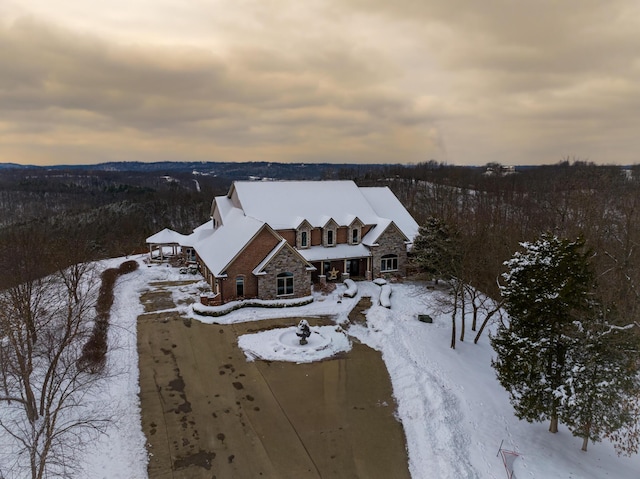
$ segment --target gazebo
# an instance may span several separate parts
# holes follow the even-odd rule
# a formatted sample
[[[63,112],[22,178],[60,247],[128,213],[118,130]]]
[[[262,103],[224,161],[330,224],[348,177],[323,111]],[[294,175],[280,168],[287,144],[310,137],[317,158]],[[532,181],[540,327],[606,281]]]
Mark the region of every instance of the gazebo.
[[[149,246],[149,257],[151,261],[155,261],[162,262],[178,255],[179,251],[181,251],[181,244],[185,237],[185,236],[170,229],[166,228],[147,238],[146,242]]]

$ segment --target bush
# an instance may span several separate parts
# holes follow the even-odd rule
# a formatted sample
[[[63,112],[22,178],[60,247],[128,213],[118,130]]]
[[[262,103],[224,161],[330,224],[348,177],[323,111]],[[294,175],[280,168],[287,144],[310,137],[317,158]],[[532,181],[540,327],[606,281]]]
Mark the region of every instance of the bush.
[[[90,337],[83,347],[82,354],[78,362],[78,368],[94,373],[102,371],[106,362],[106,355],[108,348],[108,331],[110,315],[110,310],[113,304],[114,298],[114,289],[117,278],[121,275],[135,271],[138,267],[137,261],[133,260],[123,262],[118,268],[111,268],[104,271],[101,276],[101,284],[96,305],[96,316],[94,322],[94,326]]]

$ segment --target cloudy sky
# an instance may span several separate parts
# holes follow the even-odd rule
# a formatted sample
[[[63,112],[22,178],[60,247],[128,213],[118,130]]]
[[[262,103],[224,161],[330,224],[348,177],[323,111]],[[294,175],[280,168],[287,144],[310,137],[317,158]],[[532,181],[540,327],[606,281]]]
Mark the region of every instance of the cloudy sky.
[[[0,0],[0,162],[49,164],[136,160],[410,163],[432,160],[462,165],[496,161],[506,164],[554,163],[569,158],[616,164],[640,163],[640,2],[633,0],[114,0],[105,3],[82,0]]]

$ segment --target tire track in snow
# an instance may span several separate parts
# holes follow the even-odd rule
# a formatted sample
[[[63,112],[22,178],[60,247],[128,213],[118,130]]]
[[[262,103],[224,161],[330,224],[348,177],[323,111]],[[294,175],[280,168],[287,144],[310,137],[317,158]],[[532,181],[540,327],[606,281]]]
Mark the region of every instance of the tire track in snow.
[[[353,328],[349,332],[366,344],[381,351],[391,378],[395,397],[398,404],[397,414],[405,430],[409,455],[409,468],[413,479],[423,478],[446,477],[465,479],[477,479],[479,476],[469,461],[469,439],[465,434],[461,425],[463,417],[457,396],[452,392],[448,382],[440,370],[423,355],[416,355],[409,344],[410,333],[402,322],[393,319],[393,312],[385,308],[375,307],[368,316],[369,329]]]

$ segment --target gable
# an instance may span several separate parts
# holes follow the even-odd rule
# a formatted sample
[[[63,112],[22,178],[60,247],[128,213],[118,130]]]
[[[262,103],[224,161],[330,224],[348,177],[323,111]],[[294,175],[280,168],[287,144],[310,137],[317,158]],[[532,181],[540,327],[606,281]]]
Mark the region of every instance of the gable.
[[[393,232],[397,234],[402,242],[409,242],[409,240],[402,230],[391,220],[385,219],[372,228],[362,239],[362,243],[368,246],[377,246],[378,243],[381,237],[386,236]]]
[[[281,269],[277,263],[279,258],[285,256],[297,262],[302,263],[304,268],[309,271],[314,271],[316,268],[311,265],[302,255],[285,240],[283,239],[254,269],[252,273],[257,276],[266,274],[265,270],[271,265],[276,267],[279,271]]]
[[[218,277],[222,276],[228,266],[246,247],[259,232],[267,227],[263,222],[244,216],[240,210],[234,208],[227,216],[223,225],[207,234],[193,245],[199,257],[213,274]],[[271,230],[272,234],[276,236],[278,235]]]

